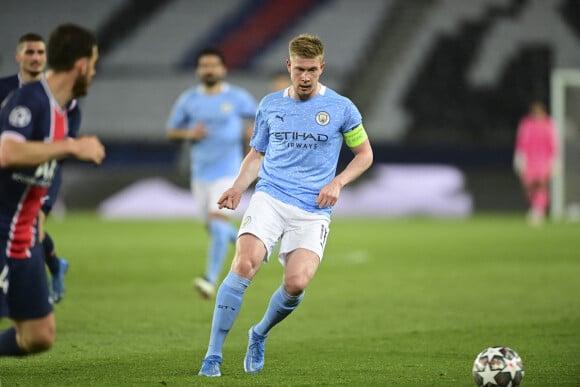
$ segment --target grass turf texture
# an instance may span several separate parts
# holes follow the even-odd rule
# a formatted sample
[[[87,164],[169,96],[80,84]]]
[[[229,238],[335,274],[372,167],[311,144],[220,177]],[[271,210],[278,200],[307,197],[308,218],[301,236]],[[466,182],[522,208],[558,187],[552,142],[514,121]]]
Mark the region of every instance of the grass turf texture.
[[[160,386],[204,385],[227,386],[340,385],[472,386],[471,369],[475,356],[487,346],[508,345],[522,356],[526,373],[522,386],[577,386],[580,373],[580,224],[547,225],[541,230],[528,228],[522,216],[480,216],[467,220],[440,221],[415,219],[397,220],[333,220],[325,258],[299,309],[272,332],[266,346],[266,368],[258,375],[247,375],[242,371],[248,327],[260,319],[273,290],[280,284],[282,269],[275,259],[263,267],[247,292],[241,312],[225,344],[221,378],[210,379],[196,376],[208,342],[213,303],[201,300],[193,290],[190,280],[203,271],[207,238],[202,224],[190,221],[103,221],[90,214],[71,214],[62,223],[50,219],[48,227],[59,252],[70,260],[66,299],[55,307],[57,322],[57,343],[50,352],[22,359],[0,358],[0,381],[2,386]],[[8,327],[8,320],[2,320],[0,328]]]

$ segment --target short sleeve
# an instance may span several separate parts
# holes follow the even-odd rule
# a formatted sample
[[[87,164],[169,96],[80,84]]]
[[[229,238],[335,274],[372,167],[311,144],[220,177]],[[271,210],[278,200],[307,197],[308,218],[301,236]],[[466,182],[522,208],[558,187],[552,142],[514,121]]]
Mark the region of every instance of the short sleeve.
[[[350,131],[355,128],[359,126],[362,122],[362,118],[361,114],[357,108],[349,99],[345,106],[345,115],[344,113],[345,121],[341,131],[344,133]]]
[[[250,142],[250,146],[254,148],[261,153],[265,153],[268,145],[269,135],[269,128],[266,121],[265,121],[263,112],[259,107],[255,121],[253,134]]]
[[[22,88],[14,91],[14,93],[2,109],[0,115],[0,130],[2,133],[7,132],[14,132],[28,139],[34,139],[34,126],[35,120],[39,112],[39,106],[35,98],[27,98],[28,93],[24,93]]]
[[[186,107],[188,99],[188,93],[183,93],[177,100],[174,105],[169,116],[166,126],[168,130],[173,129],[180,128],[186,125],[187,119]]]
[[[241,96],[241,107],[240,116],[247,119],[251,119],[255,118],[257,107],[257,103],[253,96],[247,91],[242,91]]]

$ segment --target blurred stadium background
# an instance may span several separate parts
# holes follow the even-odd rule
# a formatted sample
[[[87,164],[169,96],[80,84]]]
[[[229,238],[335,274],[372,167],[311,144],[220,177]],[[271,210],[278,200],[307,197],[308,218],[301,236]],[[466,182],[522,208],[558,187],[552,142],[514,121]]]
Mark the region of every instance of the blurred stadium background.
[[[189,183],[187,155],[181,146],[169,142],[165,136],[165,122],[176,96],[196,82],[193,69],[195,53],[206,44],[223,48],[230,67],[229,81],[247,87],[258,100],[269,91],[270,76],[284,68],[288,39],[303,31],[319,35],[327,45],[326,70],[321,81],[351,98],[361,110],[375,149],[376,166],[360,183],[344,193],[346,204],[351,196],[353,205],[336,208],[342,214],[467,216],[476,211],[524,211],[526,204],[512,169],[512,151],[517,123],[533,98],[550,103],[550,75],[555,68],[580,68],[580,1],[574,0],[172,0],[31,1],[3,0],[0,15],[0,76],[15,73],[14,47],[19,35],[33,30],[46,36],[59,22],[72,21],[93,29],[99,36],[101,59],[90,95],[82,101],[83,119],[82,132],[98,134],[107,146],[108,158],[100,169],[70,161],[65,170],[62,200],[70,209],[132,210],[143,213],[188,214],[179,203],[192,206],[187,191]],[[362,206],[379,201],[385,205],[366,209]],[[145,206],[137,207],[138,198],[145,199]],[[580,123],[578,115],[569,121]]]

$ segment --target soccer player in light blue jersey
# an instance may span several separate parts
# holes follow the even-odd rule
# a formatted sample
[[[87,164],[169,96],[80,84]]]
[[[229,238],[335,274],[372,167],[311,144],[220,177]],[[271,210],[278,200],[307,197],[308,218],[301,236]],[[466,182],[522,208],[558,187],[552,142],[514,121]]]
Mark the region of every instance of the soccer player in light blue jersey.
[[[324,46],[317,36],[302,34],[290,41],[287,65],[292,85],[281,91],[266,95],[259,105],[249,151],[232,186],[219,199],[219,207],[234,209],[238,206],[243,193],[255,179],[259,178],[255,192],[245,213],[238,234],[235,256],[230,271],[221,284],[217,293],[208,349],[198,375],[213,377],[221,376],[222,350],[224,342],[239,312],[244,294],[262,263],[267,261],[276,244],[280,241],[278,258],[284,268],[282,284],[273,294],[262,319],[249,329],[249,340],[243,367],[247,373],[256,373],[262,370],[264,362],[265,341],[273,327],[287,317],[301,303],[306,288],[314,276],[322,259],[329,228],[331,212],[339,197],[343,187],[354,180],[371,166],[373,158],[372,148],[363,127],[360,113],[351,101],[318,82],[324,68]],[[343,140],[355,155],[344,170],[336,175],[336,167]]]
[[[197,59],[197,74],[201,81],[200,85],[185,91],[177,100],[170,115],[167,125],[169,138],[173,140],[191,141],[191,188],[210,236],[207,258],[206,270],[203,277],[194,278],[194,286],[203,298],[211,298],[214,294],[230,243],[235,242],[238,230],[230,223],[231,210],[224,208],[218,208],[217,201],[225,189],[231,186],[239,170],[243,155],[243,145],[250,138],[251,128],[247,121],[253,121],[257,107],[255,99],[245,90],[224,81],[227,71],[223,54],[215,48],[206,48],[199,53]]]

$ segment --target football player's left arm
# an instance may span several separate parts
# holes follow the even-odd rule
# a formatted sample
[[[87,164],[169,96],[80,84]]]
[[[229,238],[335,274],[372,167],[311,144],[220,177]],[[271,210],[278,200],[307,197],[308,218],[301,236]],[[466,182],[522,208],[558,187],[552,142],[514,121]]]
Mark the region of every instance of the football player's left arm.
[[[336,176],[331,182],[321,189],[317,199],[317,205],[321,208],[335,205],[340,195],[340,193],[343,187],[355,180],[371,166],[373,161],[373,152],[368,138],[359,145],[354,146],[350,148],[354,155],[354,157],[342,172]]]
[[[38,216],[38,238],[41,243],[44,241],[46,234],[45,228],[46,219],[46,215],[43,211],[39,211]]]

